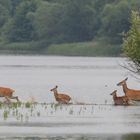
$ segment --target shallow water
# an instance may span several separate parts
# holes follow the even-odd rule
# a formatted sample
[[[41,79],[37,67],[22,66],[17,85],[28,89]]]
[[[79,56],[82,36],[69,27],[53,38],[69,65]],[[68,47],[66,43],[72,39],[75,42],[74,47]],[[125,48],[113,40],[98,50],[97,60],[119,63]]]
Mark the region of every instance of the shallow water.
[[[39,104],[34,111],[34,116],[30,114],[31,110],[25,109],[19,109],[19,113],[30,115],[27,122],[24,118],[22,121],[12,116],[12,111],[8,118],[5,120],[1,116],[0,121],[0,139],[9,140],[9,139],[32,140],[45,140],[43,139],[54,140],[64,139],[73,140],[88,140],[92,139],[99,140],[136,140],[140,139],[140,108],[139,103],[133,106],[113,106],[112,98],[109,94],[114,90],[117,89],[119,95],[123,95],[121,87],[115,86],[118,82],[126,77],[129,77],[128,82],[128,86],[137,89],[139,88],[139,84],[130,74],[127,70],[123,68],[119,65],[124,63],[126,59],[120,58],[104,58],[82,57],[74,57],[30,56],[0,56],[0,85],[3,86],[10,87],[16,90],[15,95],[19,96],[20,100],[23,102],[33,100],[40,103],[44,102],[48,104],[47,109],[43,106]],[[84,103],[87,105],[78,105],[58,106],[58,108],[52,107],[50,103],[56,103],[53,95],[50,91],[55,85],[59,86],[58,90],[72,96],[74,103]],[[0,115],[2,116],[3,110],[1,108]],[[40,112],[39,116],[35,115]]]
[[[118,65],[123,62],[124,59],[118,58],[103,58],[81,57],[61,57],[29,56],[0,56],[0,74],[1,72],[0,79],[1,79],[0,86],[7,86],[12,88],[16,90],[15,94],[19,96],[22,101],[26,101],[32,97],[38,102],[55,102],[53,95],[49,90],[58,84],[58,91],[67,93],[72,96],[74,100],[78,102],[95,103],[103,103],[106,99],[110,104],[112,101],[109,94],[112,90],[116,89],[120,90],[122,88],[116,87],[117,82],[118,82],[129,74]],[[133,79],[133,83],[131,82],[132,87],[135,81]],[[119,94],[123,94],[120,91]],[[129,83],[131,80],[129,78]]]

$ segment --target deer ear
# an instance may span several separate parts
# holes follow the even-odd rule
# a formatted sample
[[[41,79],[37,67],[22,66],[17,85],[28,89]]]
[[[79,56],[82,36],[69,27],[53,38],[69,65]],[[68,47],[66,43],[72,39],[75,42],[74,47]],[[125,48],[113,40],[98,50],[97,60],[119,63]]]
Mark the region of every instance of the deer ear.
[[[125,81],[129,80],[128,79],[128,78],[129,77],[125,78]]]
[[[118,90],[114,90],[110,95],[114,95],[112,94],[118,92],[116,91]]]
[[[56,87],[57,88],[58,88],[57,84]]]

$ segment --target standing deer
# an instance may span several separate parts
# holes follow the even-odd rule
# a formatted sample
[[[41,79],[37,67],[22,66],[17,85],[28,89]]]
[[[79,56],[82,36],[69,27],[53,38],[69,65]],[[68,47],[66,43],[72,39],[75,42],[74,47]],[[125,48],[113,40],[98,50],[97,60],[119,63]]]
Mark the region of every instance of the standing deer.
[[[55,86],[54,88],[50,90],[50,91],[54,93],[55,98],[58,103],[68,104],[70,102],[71,98],[71,97],[65,94],[58,93],[57,89],[58,87],[59,86]]]
[[[127,96],[122,96],[118,97],[117,94],[117,90],[114,90],[110,95],[114,96],[113,97],[114,103],[116,105],[129,105],[129,100]]]
[[[128,78],[127,78],[123,80],[116,85],[118,86],[122,86],[124,92],[127,97],[132,100],[139,101],[140,101],[140,90],[129,89],[127,86],[126,82]]]
[[[9,102],[10,102],[10,99],[16,99],[17,101],[19,101],[18,96],[13,96],[13,92],[15,92],[16,91],[10,88],[6,88],[6,87],[0,87],[0,97],[5,97],[6,100]],[[9,98],[11,98],[9,99]]]

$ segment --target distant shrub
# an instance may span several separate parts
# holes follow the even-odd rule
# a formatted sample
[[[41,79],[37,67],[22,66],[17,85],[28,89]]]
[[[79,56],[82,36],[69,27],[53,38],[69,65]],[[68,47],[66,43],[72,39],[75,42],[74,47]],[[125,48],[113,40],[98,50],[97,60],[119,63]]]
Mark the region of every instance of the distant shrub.
[[[56,55],[61,55],[78,56],[119,56],[121,52],[121,45],[117,45],[109,44],[102,42],[95,41],[95,42],[76,43],[65,44],[53,45],[49,46],[47,50],[47,54]]]
[[[0,47],[1,53],[14,53],[12,54],[17,53],[23,53],[25,54],[28,53],[26,54],[31,53],[38,53],[39,50],[41,50],[41,44],[42,43],[33,41],[31,42],[21,42],[7,43],[0,43]]]

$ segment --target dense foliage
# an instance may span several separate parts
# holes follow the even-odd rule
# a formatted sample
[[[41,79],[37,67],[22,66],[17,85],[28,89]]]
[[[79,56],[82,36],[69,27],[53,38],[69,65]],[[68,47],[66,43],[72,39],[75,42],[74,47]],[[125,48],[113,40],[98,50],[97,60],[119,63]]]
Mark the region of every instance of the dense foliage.
[[[129,31],[125,34],[125,36],[123,44],[125,54],[133,61],[135,65],[137,70],[138,70],[139,73],[140,71],[140,16],[139,12],[137,12],[133,11],[131,17],[131,27]]]
[[[140,6],[140,0],[0,0],[0,49],[6,49],[33,50],[40,50],[48,47],[49,45],[54,44],[68,43],[85,42],[93,41],[99,39],[113,44],[117,45],[122,43],[122,32],[128,31],[130,26],[129,20],[130,14],[132,9],[138,9]]]

